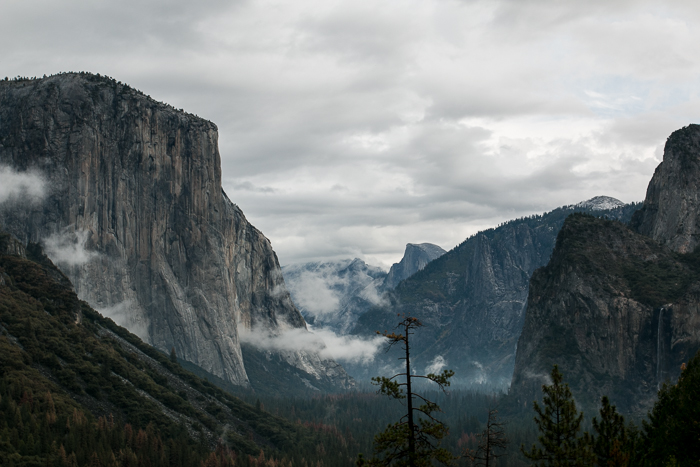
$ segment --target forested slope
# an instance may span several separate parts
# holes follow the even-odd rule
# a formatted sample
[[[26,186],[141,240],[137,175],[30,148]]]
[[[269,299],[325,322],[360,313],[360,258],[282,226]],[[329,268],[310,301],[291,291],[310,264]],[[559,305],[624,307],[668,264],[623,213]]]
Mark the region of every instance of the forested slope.
[[[350,454],[344,439],[289,422],[247,404],[181,368],[179,364],[99,314],[77,298],[68,280],[48,259],[36,243],[24,247],[6,233],[0,233],[0,380],[0,465],[67,465],[134,465],[137,460],[152,466],[188,466],[211,462],[223,465],[237,457],[236,465],[249,465],[251,456],[273,458],[297,465],[350,465],[355,453]],[[317,447],[323,445],[327,453],[321,455]]]

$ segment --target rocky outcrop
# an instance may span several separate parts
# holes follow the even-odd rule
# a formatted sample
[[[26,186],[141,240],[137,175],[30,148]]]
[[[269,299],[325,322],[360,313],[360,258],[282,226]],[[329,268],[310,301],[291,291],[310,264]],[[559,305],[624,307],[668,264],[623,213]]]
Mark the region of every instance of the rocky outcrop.
[[[700,348],[700,263],[697,257],[677,254],[620,223],[581,215],[574,215],[568,218],[559,235],[551,260],[547,266],[534,272],[531,280],[525,321],[519,341],[510,393],[522,408],[541,396],[540,390],[554,364],[558,364],[579,403],[588,408],[594,408],[605,394],[624,411],[642,411],[650,407],[661,383],[678,378],[681,365]]]
[[[631,225],[639,232],[680,253],[691,253],[700,242],[700,191],[697,186],[700,179],[700,125],[693,124],[672,133],[665,145],[663,160],[656,170],[648,187],[644,205],[635,216]]]
[[[79,296],[159,349],[170,351],[230,383],[248,385],[239,338],[239,328],[276,334],[306,326],[287,293],[275,254],[268,239],[248,222],[240,209],[229,200],[221,189],[221,171],[215,124],[153,100],[122,83],[98,75],[70,73],[38,80],[0,81],[0,164],[42,175],[46,194],[41,202],[18,201],[1,205],[0,224],[23,242],[42,242],[51,258],[72,281]],[[318,356],[305,358],[302,352],[286,356],[292,365],[307,365],[309,360],[322,361]]]
[[[430,262],[441,256],[447,252],[440,247],[431,243],[414,244],[408,243],[406,247],[404,255],[399,263],[394,263],[390,269],[388,274],[384,282],[384,288],[391,289],[395,288],[401,281],[421,270]]]
[[[431,262],[422,270],[403,281],[387,298],[388,305],[375,308],[363,315],[353,333],[366,337],[378,330],[392,329],[396,324],[396,313],[402,313],[419,318],[425,325],[414,336],[413,345],[415,366],[426,368],[442,364],[456,372],[454,382],[488,390],[508,388],[511,380],[515,359],[516,345],[522,328],[530,276],[538,268],[546,264],[553,250],[557,233],[568,215],[576,211],[593,212],[597,215],[628,220],[637,206],[627,205],[611,210],[601,210],[583,206],[566,206],[547,213],[510,221],[497,228],[479,232],[446,254]],[[378,355],[375,371],[382,366],[392,363],[393,355]],[[347,366],[352,375],[359,377],[358,369]]]

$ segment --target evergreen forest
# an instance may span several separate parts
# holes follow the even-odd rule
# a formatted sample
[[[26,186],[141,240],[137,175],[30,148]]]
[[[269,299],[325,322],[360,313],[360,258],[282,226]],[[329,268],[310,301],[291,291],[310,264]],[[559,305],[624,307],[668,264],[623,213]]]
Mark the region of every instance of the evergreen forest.
[[[0,237],[0,466],[114,467],[347,466],[360,465],[374,454],[376,436],[406,415],[406,401],[367,389],[351,393],[279,398],[221,387],[186,370],[175,355],[165,355],[78,300],[68,281],[35,243],[24,247],[4,233]],[[489,395],[445,387],[415,386],[414,391],[432,404],[429,412],[447,428],[440,446],[452,455],[449,463],[458,466],[595,465],[604,466],[700,466],[700,357],[696,356],[686,365],[677,383],[664,385],[650,413],[623,415],[604,397],[596,413],[580,413],[565,378],[555,366],[551,374],[552,384],[543,386],[542,399],[528,408],[517,407],[506,394]],[[385,465],[412,465],[395,462]]]

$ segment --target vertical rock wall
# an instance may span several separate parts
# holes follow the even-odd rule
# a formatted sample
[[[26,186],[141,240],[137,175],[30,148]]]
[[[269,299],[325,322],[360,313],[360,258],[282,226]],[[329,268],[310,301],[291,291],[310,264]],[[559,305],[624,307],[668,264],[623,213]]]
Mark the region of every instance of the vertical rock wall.
[[[639,232],[680,253],[691,253],[700,242],[700,188],[697,184],[700,180],[700,125],[692,124],[672,133],[665,145],[663,161],[657,168],[649,184],[643,207],[635,214],[631,225]]]
[[[163,104],[113,80],[88,74],[65,74],[38,80],[0,82],[0,164],[42,175],[47,193],[43,201],[15,200],[0,208],[0,225],[23,241],[43,242],[49,255],[70,278],[80,297],[162,350],[175,349],[177,355],[234,384],[248,385],[239,340],[238,326],[276,331],[306,326],[287,294],[275,254],[268,239],[247,222],[242,212],[223,194],[216,125]],[[319,364],[323,358],[299,355],[290,357],[308,366],[309,359]]]

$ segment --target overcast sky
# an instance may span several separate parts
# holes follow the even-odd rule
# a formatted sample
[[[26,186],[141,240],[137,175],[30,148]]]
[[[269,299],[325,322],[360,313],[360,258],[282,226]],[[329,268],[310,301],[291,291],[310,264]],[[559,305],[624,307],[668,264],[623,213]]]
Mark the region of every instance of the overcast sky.
[[[282,264],[314,260],[359,257],[384,268],[399,260],[406,243],[432,242],[449,250],[471,234],[512,218],[537,213],[604,194],[629,202],[642,200],[667,136],[675,129],[700,120],[700,1],[531,0],[489,1],[428,0],[160,1],[0,0],[0,77],[31,76],[81,70],[110,75],[158,99],[217,123],[226,193],[270,240]]]

